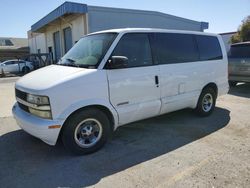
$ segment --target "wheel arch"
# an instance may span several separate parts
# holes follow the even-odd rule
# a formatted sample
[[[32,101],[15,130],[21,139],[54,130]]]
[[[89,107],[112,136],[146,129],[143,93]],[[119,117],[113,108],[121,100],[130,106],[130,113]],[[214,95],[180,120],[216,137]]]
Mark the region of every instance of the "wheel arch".
[[[215,91],[216,97],[217,99],[218,93],[218,88],[216,83],[212,82],[209,83],[203,87],[202,91],[200,92],[202,93],[203,90],[207,88],[211,88]]]
[[[22,72],[26,71],[25,70],[26,68],[29,72],[31,69],[28,65],[24,65],[22,68]]]
[[[105,113],[110,121],[112,130],[116,129],[115,128],[116,121],[114,115],[108,107],[100,104],[90,104],[92,105],[87,105],[74,110],[75,111],[73,111],[68,115],[63,124],[74,114],[79,112],[80,111],[87,109],[96,109],[100,110]]]
[[[212,82],[209,83],[207,83],[201,90],[199,95],[198,93],[198,98],[196,99],[195,106],[193,106],[193,108],[197,108],[197,107],[199,100],[200,97],[203,91],[207,88],[211,88],[215,91],[216,97],[217,99],[218,93],[218,88],[216,83]]]

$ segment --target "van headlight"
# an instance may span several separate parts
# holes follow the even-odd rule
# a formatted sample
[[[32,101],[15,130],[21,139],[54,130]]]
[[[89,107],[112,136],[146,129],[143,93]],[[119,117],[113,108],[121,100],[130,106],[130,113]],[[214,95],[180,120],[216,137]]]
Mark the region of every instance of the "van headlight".
[[[47,96],[41,96],[37,95],[27,94],[27,102],[31,104],[31,105],[28,106],[28,109],[30,113],[36,116],[47,119],[52,119],[52,115],[51,110],[49,99]]]
[[[49,98],[46,96],[41,96],[29,94],[27,94],[27,102],[38,105],[49,105]]]
[[[36,116],[47,119],[52,119],[52,116],[51,111],[45,111],[34,109],[30,107],[28,108],[30,113]]]

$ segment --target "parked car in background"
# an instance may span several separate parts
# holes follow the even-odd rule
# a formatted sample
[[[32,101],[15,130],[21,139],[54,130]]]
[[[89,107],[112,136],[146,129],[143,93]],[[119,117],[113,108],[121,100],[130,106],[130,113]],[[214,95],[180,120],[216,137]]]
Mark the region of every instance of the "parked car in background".
[[[0,64],[0,72],[9,73],[19,73],[17,72],[27,73],[34,69],[33,64],[32,66],[32,62],[28,62],[28,61],[13,59],[15,60],[8,60],[1,63]]]
[[[248,42],[244,42],[233,44],[232,44],[228,55],[229,67],[228,72],[229,70],[229,82],[230,86],[234,86],[239,82],[250,82],[250,41]]]
[[[63,142],[65,147],[77,154],[85,154],[95,152],[103,146],[112,131],[123,125],[147,118],[186,108],[192,108],[201,116],[207,116],[211,114],[215,107],[217,97],[228,92],[228,64],[226,51],[221,36],[199,32],[151,29],[118,29],[86,35],[76,43],[62,58],[57,65],[53,65],[42,68],[24,76],[17,81],[15,86],[17,103],[13,106],[13,114],[21,128],[51,145],[55,145],[59,137]]]

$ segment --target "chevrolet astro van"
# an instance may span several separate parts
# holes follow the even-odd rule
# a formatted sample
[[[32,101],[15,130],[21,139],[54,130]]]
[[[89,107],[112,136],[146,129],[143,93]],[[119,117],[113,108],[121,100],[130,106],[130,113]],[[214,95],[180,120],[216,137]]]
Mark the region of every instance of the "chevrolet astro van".
[[[154,29],[115,29],[89,34],[81,39],[61,58],[57,64],[45,67],[28,74],[17,81],[15,87],[16,98],[17,102],[13,107],[13,114],[19,126],[25,131],[51,145],[55,145],[59,137],[67,149],[77,154],[85,154],[95,152],[103,146],[112,132],[122,125],[174,111],[186,108],[192,108],[201,116],[207,116],[211,114],[215,107],[217,97],[228,92],[228,64],[227,55],[221,37],[217,35],[200,32]]]

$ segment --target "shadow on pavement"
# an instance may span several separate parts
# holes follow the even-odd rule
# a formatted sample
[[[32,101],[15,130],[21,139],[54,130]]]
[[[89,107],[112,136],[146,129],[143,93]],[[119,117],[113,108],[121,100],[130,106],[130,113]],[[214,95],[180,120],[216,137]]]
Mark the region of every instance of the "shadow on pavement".
[[[250,98],[250,83],[246,83],[244,84],[239,84],[234,87],[231,87],[229,91],[229,94],[242,97]]]
[[[10,132],[0,137],[0,178],[1,186],[7,187],[83,187],[96,184],[103,178],[129,168],[133,166],[165,154],[208,135],[226,126],[230,120],[230,113],[227,109],[216,108],[214,113],[210,117],[202,118],[196,117],[191,110],[184,110],[157,117],[127,125],[120,128],[115,132],[112,140],[100,151],[90,155],[84,156],[73,156],[66,152],[61,143],[54,147],[48,146],[41,141],[29,135],[21,130]]]

